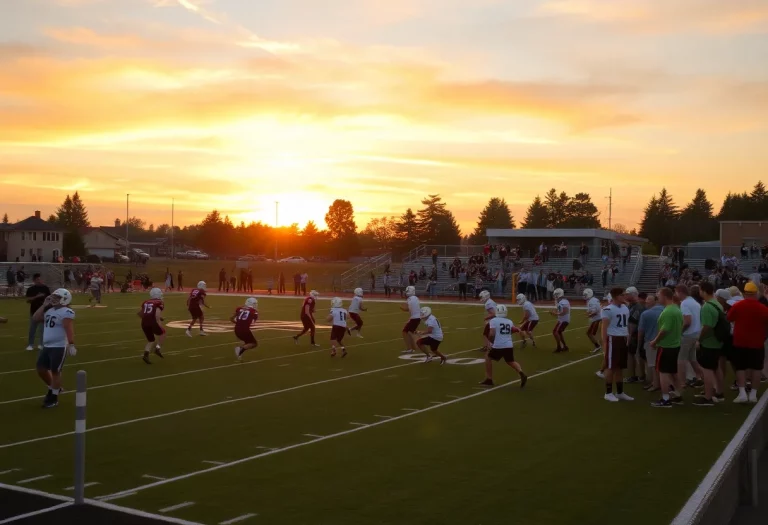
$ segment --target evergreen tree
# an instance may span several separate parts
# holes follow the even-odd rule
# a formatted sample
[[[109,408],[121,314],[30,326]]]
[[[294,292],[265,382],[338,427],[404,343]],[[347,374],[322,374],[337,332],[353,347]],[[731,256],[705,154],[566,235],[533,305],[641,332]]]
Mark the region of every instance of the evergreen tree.
[[[566,209],[566,217],[560,227],[571,228],[600,228],[599,212],[596,206],[592,203],[590,195],[586,193],[577,193],[573,198],[569,199]]]
[[[4,213],[2,220],[2,223],[5,224],[9,224],[9,218],[7,213]]]
[[[505,199],[495,197],[490,199],[478,218],[477,225],[471,237],[471,241],[475,243],[485,242],[487,229],[491,228],[496,229],[510,229],[516,227],[514,219]]]
[[[564,191],[558,194],[553,187],[545,196],[545,203],[547,210],[547,228],[558,228],[563,226],[567,221],[569,217],[569,207],[570,199]]]
[[[750,197],[746,192],[740,194],[736,194],[729,192],[725,198],[718,216],[718,220],[722,221],[735,220],[748,220]]]
[[[749,197],[749,211],[748,215],[751,220],[763,220],[768,219],[768,193],[762,181],[758,181]]]
[[[460,229],[456,220],[452,213],[448,210],[439,195],[427,195],[429,196],[421,201],[423,208],[417,212],[417,217],[416,222],[418,229],[418,236],[421,244],[459,245],[461,240],[461,234]]]
[[[84,242],[79,230],[76,228],[72,228],[63,234],[62,247],[62,256],[67,257],[79,256],[81,257],[86,255],[86,250]]]
[[[658,197],[654,195],[644,211],[644,217],[641,223],[641,236],[645,237],[658,248],[668,245],[674,244],[678,238],[678,224],[679,212],[671,197],[665,187],[660,193]]]
[[[89,227],[90,223],[87,210],[80,197],[78,192],[75,192],[71,199],[72,207],[71,205],[70,226],[77,228]]]
[[[409,207],[404,214],[396,221],[395,228],[395,234],[398,247],[402,251],[407,251],[417,246],[419,242],[418,237],[418,230],[417,217]]]
[[[539,196],[537,195],[532,204],[528,208],[522,227],[528,229],[537,229],[546,228],[548,223],[548,213],[547,208],[543,203]]]
[[[680,214],[679,221],[679,239],[682,243],[707,241],[717,239],[719,234],[718,229],[718,224],[714,217],[712,204],[708,199],[705,190],[698,188],[693,199],[683,210]]]
[[[64,201],[60,207],[56,211],[57,223],[62,226],[67,228],[71,226],[72,222],[72,210],[73,204],[70,195],[67,195]]]

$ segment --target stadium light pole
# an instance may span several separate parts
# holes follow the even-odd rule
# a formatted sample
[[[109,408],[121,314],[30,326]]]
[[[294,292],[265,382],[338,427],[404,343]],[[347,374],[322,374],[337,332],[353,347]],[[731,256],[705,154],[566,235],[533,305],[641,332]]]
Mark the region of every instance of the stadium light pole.
[[[171,258],[173,261],[174,257],[174,214],[175,200],[176,199],[172,198],[172,214],[171,235]]]
[[[277,262],[278,256],[278,211],[279,201],[275,201],[275,246],[274,248],[275,252],[274,256],[275,262]]]
[[[126,219],[125,223],[126,229],[126,234],[125,238],[126,244],[126,256],[130,257],[128,252],[129,252],[128,228],[129,216],[129,198],[130,194],[126,194]]]

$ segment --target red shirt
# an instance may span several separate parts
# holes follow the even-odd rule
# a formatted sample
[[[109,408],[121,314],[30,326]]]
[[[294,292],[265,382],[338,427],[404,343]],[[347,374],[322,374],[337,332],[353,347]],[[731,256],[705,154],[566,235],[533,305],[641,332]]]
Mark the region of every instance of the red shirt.
[[[310,314],[314,314],[316,301],[315,300],[312,296],[308,296],[305,300],[302,307],[301,314],[302,316],[305,315],[307,305],[309,308]]]
[[[205,298],[206,294],[205,290],[195,288],[190,292],[189,299],[189,307],[199,307],[202,301]]]
[[[156,314],[157,309],[161,311],[164,309],[164,304],[162,300],[145,300],[142,305],[142,325],[154,325],[157,323]]]
[[[258,314],[256,310],[252,308],[242,306],[244,307],[238,307],[235,312],[235,316],[236,330],[244,329],[246,330],[250,329],[251,324],[258,319]]]
[[[768,308],[755,299],[750,299],[747,298],[734,304],[729,310],[727,314],[727,320],[734,323],[733,346],[737,348],[758,349],[762,349],[767,336],[768,322]]]

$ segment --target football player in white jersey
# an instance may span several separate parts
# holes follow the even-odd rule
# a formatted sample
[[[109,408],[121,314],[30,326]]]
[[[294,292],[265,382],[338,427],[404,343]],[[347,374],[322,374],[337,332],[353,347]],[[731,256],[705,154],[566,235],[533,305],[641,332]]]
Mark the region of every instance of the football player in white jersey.
[[[523,308],[523,318],[521,322],[520,333],[522,340],[522,347],[526,348],[526,339],[530,338],[533,347],[535,348],[536,344],[533,332],[539,321],[539,316],[534,305],[528,300],[524,294],[518,294],[516,299],[517,304]]]
[[[490,348],[492,341],[489,335],[490,329],[489,321],[496,316],[496,303],[491,298],[490,291],[484,290],[479,293],[479,300],[484,303],[486,314],[484,318],[483,341],[483,346],[478,350],[482,351],[486,351]]]
[[[479,384],[486,386],[494,386],[492,375],[493,361],[498,361],[503,358],[508,365],[517,371],[520,377],[520,384],[521,388],[525,387],[527,380],[527,376],[514,358],[513,341],[513,334],[520,331],[514,325],[512,321],[507,318],[508,313],[506,305],[501,304],[496,307],[496,315],[490,322],[491,334],[493,342],[491,347],[486,354],[485,361],[485,367],[486,379]]]
[[[430,352],[439,357],[441,366],[446,362],[447,357],[438,350],[439,346],[443,340],[444,336],[441,326],[429,307],[423,307],[420,311],[421,319],[427,328],[426,331],[416,332],[420,337],[417,341],[417,345],[426,356],[425,363],[430,362],[433,357]]]
[[[553,295],[555,302],[556,308],[549,313],[557,318],[557,322],[552,333],[557,345],[555,353],[567,352],[569,349],[565,341],[563,334],[570,322],[571,310],[570,304],[568,300],[564,298],[564,291],[559,288],[554,290]]]
[[[421,321],[421,309],[419,300],[416,294],[416,290],[414,286],[409,286],[405,288],[406,304],[400,306],[401,311],[409,312],[409,319],[402,330],[402,334],[406,349],[400,353],[407,354],[413,353],[417,348],[415,333],[419,326]]]
[[[348,330],[348,335],[352,335],[351,331],[356,331],[358,338],[362,338],[361,331],[363,325],[363,321],[360,315],[361,311],[368,311],[363,305],[363,288],[356,288],[349,309],[349,316],[356,324],[355,326]]]
[[[33,316],[34,322],[43,323],[43,347],[37,359],[37,373],[49,388],[43,403],[43,408],[51,408],[57,406],[59,394],[61,390],[61,376],[63,367],[67,354],[75,356],[77,352],[74,342],[74,325],[75,313],[69,306],[72,299],[71,293],[65,289],[57,289],[50,296],[46,297],[42,305]]]
[[[629,335],[628,321],[629,317],[629,310],[625,303],[624,289],[614,287],[611,291],[612,300],[610,304],[602,309],[601,315],[602,319],[602,346],[604,350],[603,366],[604,370],[606,391],[604,399],[610,402],[616,402],[620,400],[631,401],[635,400],[623,392],[623,370],[627,368]],[[612,393],[614,383],[616,387],[616,394]]]
[[[600,351],[601,347],[597,337],[600,329],[601,319],[601,311],[602,307],[598,298],[594,296],[594,291],[588,288],[583,291],[583,297],[586,302],[586,315],[590,322],[590,324],[587,330],[587,336],[592,343],[594,347],[592,354]]]
[[[331,311],[326,320],[332,322],[332,326],[330,339],[332,348],[331,357],[335,357],[337,352],[337,346],[341,348],[342,353],[341,358],[346,357],[347,352],[343,344],[343,340],[344,336],[347,331],[347,324],[348,312],[343,307],[343,302],[341,298],[336,297],[331,300]]]

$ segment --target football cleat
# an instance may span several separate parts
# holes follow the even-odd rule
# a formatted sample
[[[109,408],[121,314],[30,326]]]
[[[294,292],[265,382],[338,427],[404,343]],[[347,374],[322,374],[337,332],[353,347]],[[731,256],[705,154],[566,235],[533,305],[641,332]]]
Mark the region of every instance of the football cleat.
[[[520,387],[521,389],[525,387],[527,383],[528,377],[525,373],[521,372],[520,375]]]
[[[634,401],[634,398],[630,396],[625,393],[621,393],[616,396],[619,400],[628,401]]]
[[[482,387],[483,386],[493,387],[494,385],[493,381],[490,379],[486,379],[479,383]]]
[[[347,357],[348,353],[345,348],[342,348],[342,353],[341,358]]]
[[[185,332],[185,333],[188,337],[192,337],[192,333],[191,333],[190,329],[187,329]]]
[[[142,359],[146,364],[150,365],[152,364],[149,358],[149,357],[148,353],[144,353]]]
[[[604,399],[607,401],[612,402],[617,402],[620,400],[612,393],[608,393],[604,395]]]
[[[203,330],[201,330],[199,335],[202,337],[208,336],[207,332],[206,332]]]

